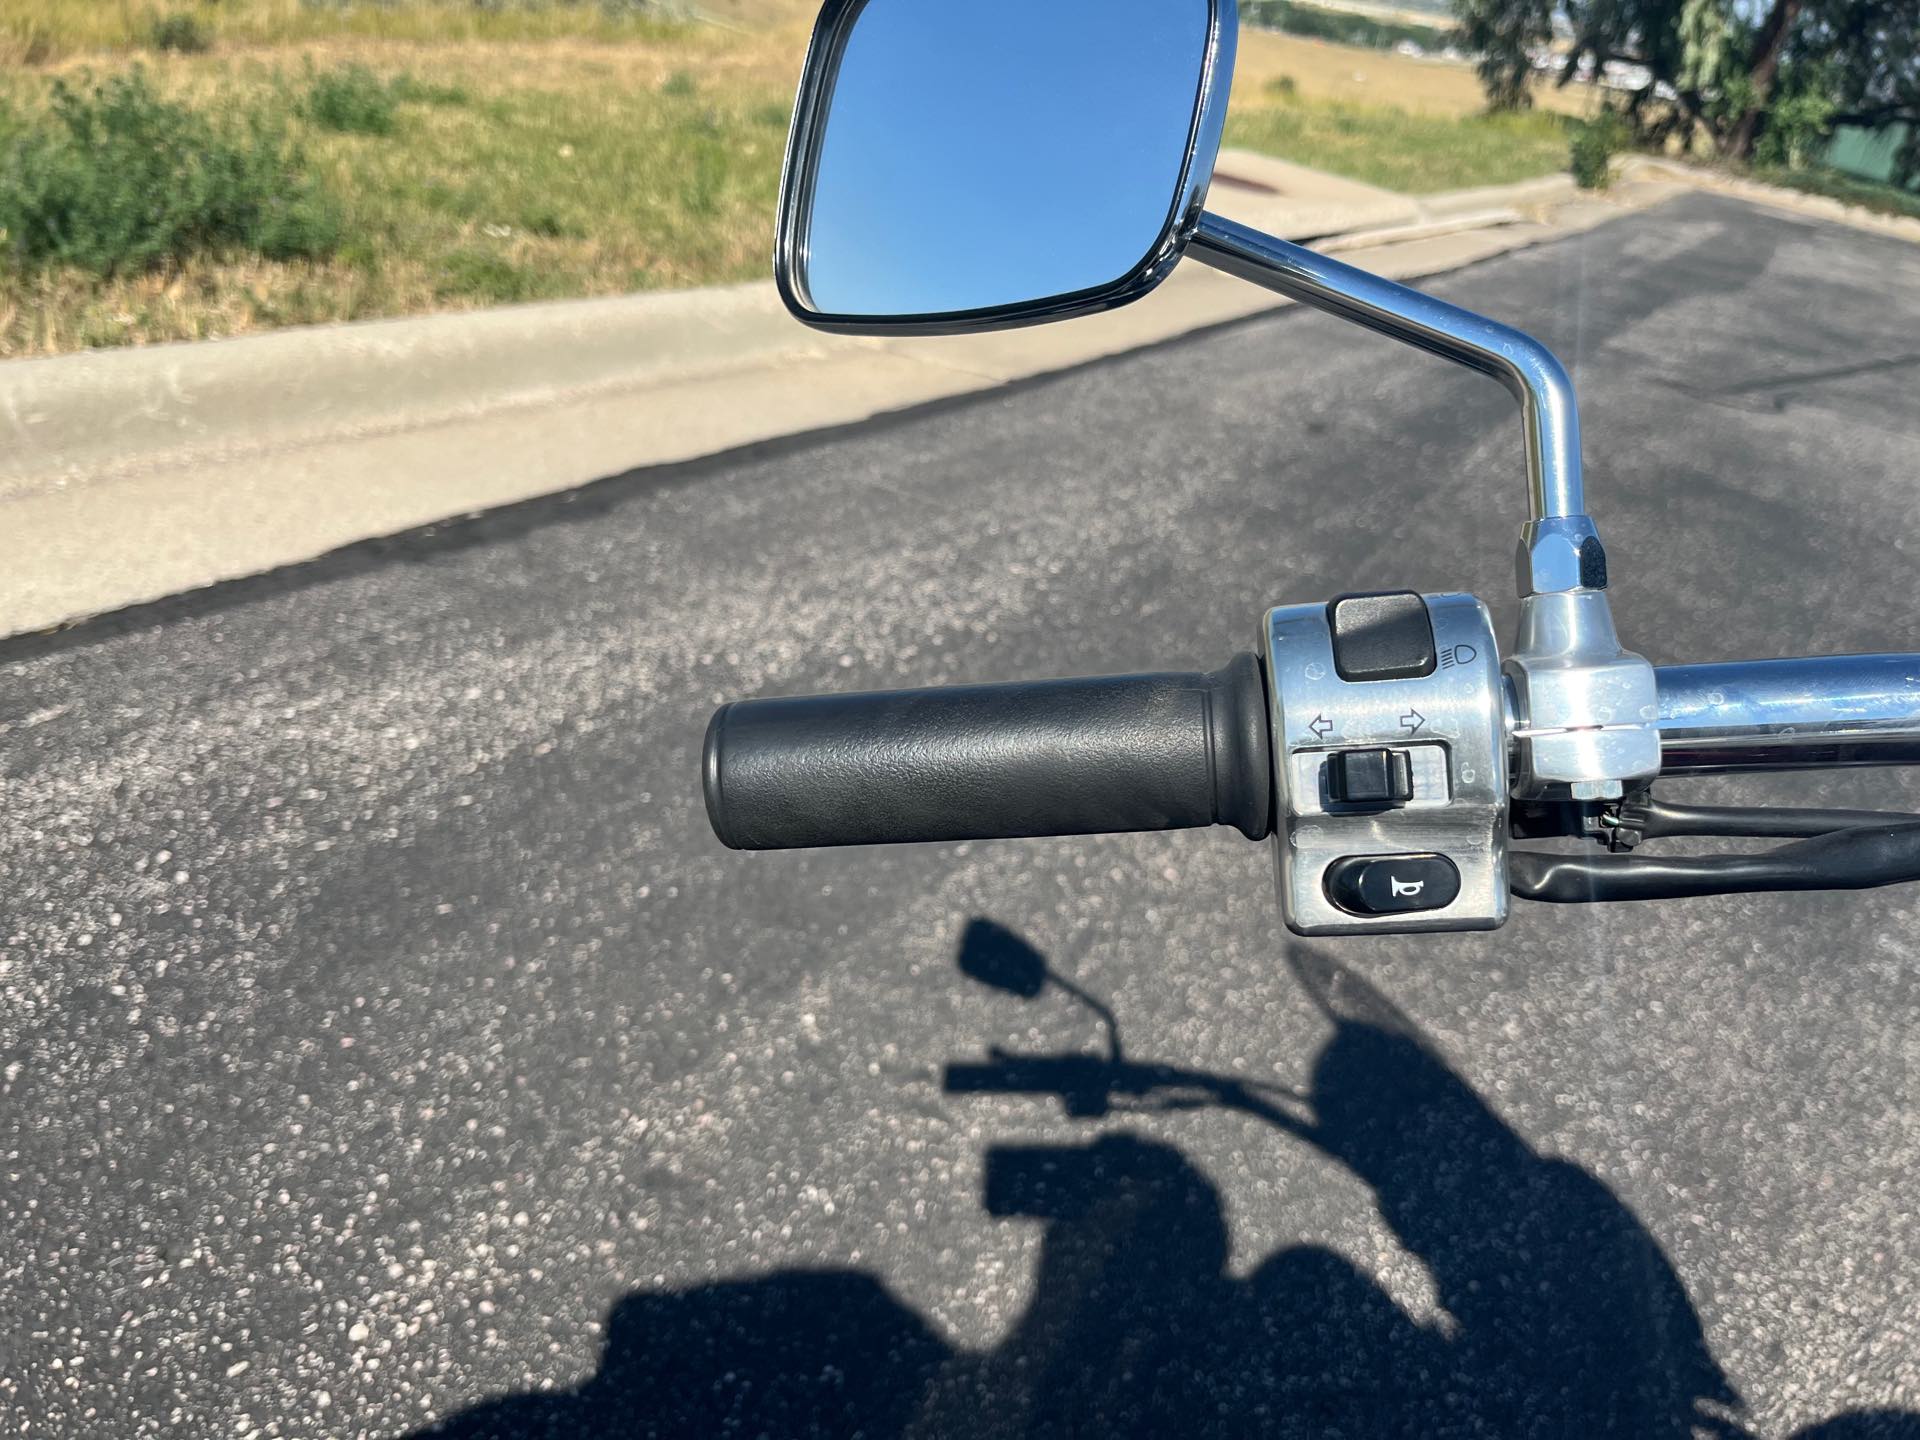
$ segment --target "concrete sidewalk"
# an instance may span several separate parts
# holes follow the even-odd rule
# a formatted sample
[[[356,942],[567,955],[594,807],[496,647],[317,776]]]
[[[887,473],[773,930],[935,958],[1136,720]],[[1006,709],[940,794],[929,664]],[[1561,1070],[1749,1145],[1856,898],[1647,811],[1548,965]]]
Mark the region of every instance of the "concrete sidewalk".
[[[1283,304],[1268,292],[1187,264],[1153,295],[1130,308],[1059,325],[967,337],[890,341],[820,336],[787,317],[769,283],[284,332],[238,340],[8,362],[0,370],[0,635],[30,631],[312,557],[348,543],[577,486],[605,476],[834,425],[1082,363]],[[1573,232],[1676,192],[1675,182],[1630,183],[1605,200],[1577,199],[1565,177],[1420,201],[1245,152],[1223,151],[1211,206],[1230,217],[1331,250],[1364,250],[1364,266],[1392,278],[1415,279]]]

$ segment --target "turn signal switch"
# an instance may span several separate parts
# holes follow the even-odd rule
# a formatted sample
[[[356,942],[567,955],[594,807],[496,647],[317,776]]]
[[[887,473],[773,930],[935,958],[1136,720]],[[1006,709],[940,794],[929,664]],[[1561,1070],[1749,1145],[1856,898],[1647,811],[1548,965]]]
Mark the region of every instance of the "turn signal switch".
[[[1351,805],[1390,807],[1406,804],[1414,798],[1411,756],[1407,750],[1377,748],[1334,752],[1327,757],[1327,789],[1330,800]]]

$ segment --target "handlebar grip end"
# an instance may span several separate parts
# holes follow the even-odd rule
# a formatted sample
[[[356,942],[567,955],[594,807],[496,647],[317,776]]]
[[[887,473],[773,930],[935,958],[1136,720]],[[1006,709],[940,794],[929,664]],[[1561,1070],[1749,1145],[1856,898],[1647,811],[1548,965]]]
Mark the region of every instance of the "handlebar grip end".
[[[1210,742],[1215,750],[1215,816],[1217,823],[1234,826],[1250,841],[1262,841],[1272,833],[1274,805],[1274,767],[1269,728],[1265,668],[1252,652],[1242,652],[1220,670],[1206,677],[1213,691],[1213,712],[1209,717]]]
[[[729,823],[722,788],[722,750],[728,717],[737,702],[726,702],[716,710],[709,721],[703,745],[702,784],[705,805],[712,831],[725,847],[735,850],[751,849]]]

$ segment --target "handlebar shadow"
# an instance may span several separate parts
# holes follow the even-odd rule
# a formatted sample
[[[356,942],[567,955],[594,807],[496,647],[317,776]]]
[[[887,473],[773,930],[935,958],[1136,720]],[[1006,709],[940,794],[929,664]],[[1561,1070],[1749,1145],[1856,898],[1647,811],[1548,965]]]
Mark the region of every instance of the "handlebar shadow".
[[[945,1069],[948,1095],[1025,1094],[1056,1098],[1071,1120],[1220,1108],[1252,1116],[1336,1162],[1371,1187],[1384,1223],[1431,1275],[1443,1319],[1417,1322],[1368,1274],[1332,1250],[1306,1242],[1279,1250],[1243,1277],[1232,1274],[1226,1206],[1214,1181],[1176,1146],[1122,1130],[1058,1144],[990,1146],[986,1156],[983,1208],[1045,1226],[1030,1305],[991,1352],[955,1348],[872,1274],[856,1270],[797,1270],[673,1291],[635,1291],[612,1310],[600,1371],[573,1392],[512,1396],[474,1408],[423,1434],[467,1440],[739,1434],[794,1436],[1380,1436],[1746,1436],[1740,1398],[1713,1357],[1684,1288],[1656,1241],[1602,1182],[1568,1162],[1538,1155],[1445,1062],[1408,1017],[1355,973],[1303,947],[1290,950],[1288,965],[1333,1027],[1303,1092],[1126,1054],[1117,1017],[1011,930],[975,919],[956,955],[963,974],[1025,1000],[1054,989],[1101,1019],[1103,1052],[1024,1055],[1001,1051]],[[1794,1440],[1920,1440],[1920,1416],[1857,1411],[1800,1433]]]

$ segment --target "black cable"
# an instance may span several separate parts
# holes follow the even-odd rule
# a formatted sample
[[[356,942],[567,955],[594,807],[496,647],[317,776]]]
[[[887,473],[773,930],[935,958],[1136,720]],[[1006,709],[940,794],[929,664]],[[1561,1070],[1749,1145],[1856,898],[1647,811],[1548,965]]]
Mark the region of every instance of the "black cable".
[[[1673,836],[1703,836],[1767,838],[1805,838],[1866,826],[1920,823],[1920,816],[1868,811],[1766,807],[1713,807],[1676,804],[1651,797],[1628,801],[1618,807],[1620,827],[1637,831],[1645,840]]]
[[[1808,838],[1766,853],[1748,856],[1658,857],[1639,855],[1563,855],[1518,850],[1510,856],[1510,889],[1521,898],[1557,903],[1664,899],[1753,892],[1872,888],[1920,880],[1920,820],[1905,818],[1855,826]]]

